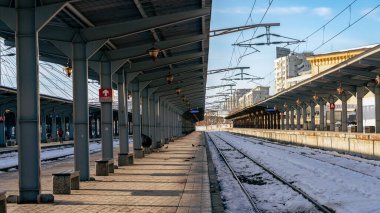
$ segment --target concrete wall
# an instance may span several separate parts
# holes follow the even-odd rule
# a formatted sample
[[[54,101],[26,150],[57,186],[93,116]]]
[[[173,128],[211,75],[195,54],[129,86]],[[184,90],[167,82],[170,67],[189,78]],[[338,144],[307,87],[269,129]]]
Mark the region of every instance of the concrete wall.
[[[224,131],[241,134],[254,136],[260,138],[281,142],[310,147],[336,151],[343,153],[355,155],[370,159],[380,159],[380,134],[372,134],[350,133],[315,131],[294,131],[272,130],[268,130],[245,128],[225,128]]]

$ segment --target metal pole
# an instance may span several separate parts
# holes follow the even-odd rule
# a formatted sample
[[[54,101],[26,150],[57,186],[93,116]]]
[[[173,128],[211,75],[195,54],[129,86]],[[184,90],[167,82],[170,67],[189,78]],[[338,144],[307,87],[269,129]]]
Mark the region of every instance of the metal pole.
[[[72,122],[74,131],[74,166],[75,170],[80,172],[80,180],[85,181],[90,179],[89,156],[89,121],[88,114],[89,116],[88,97],[88,61],[86,57],[86,44],[82,42],[74,42],[73,45],[73,112],[72,116],[73,118]]]
[[[363,96],[364,96],[363,92],[364,88],[357,88],[357,97],[356,95],[357,101],[356,115],[357,127],[357,132],[362,133],[363,133]],[[375,106],[376,108],[376,105]]]
[[[154,134],[155,132],[154,145],[155,145],[154,148],[159,148],[160,146],[160,141],[161,137],[160,130],[160,100],[159,96],[155,95],[154,98],[154,109],[155,123]]]
[[[320,108],[319,112],[320,110],[319,116],[320,114],[320,131],[324,131],[325,125],[325,111],[324,106],[325,108],[325,103],[324,101],[320,101],[319,104]]]
[[[343,94],[341,99],[342,103],[342,113],[341,117],[342,119],[342,123],[341,121],[342,126],[341,128],[342,132],[347,132],[347,98],[345,94]]]
[[[41,125],[41,140],[42,142],[46,142],[46,116],[45,112],[40,113],[42,114]]]
[[[18,144],[19,194],[19,203],[38,202],[38,196],[41,191],[40,172],[41,168],[40,161],[40,105],[39,92],[38,35],[36,31],[35,18],[35,13],[36,1],[15,0],[16,16],[16,29],[15,36],[16,43],[17,85],[17,124],[16,140]]]
[[[294,120],[294,109],[292,108],[290,112],[290,118],[291,126],[291,130],[294,130],[295,129]]]
[[[336,110],[330,108],[330,131],[335,131],[335,115],[334,111]],[[330,106],[332,103],[334,102],[330,102]]]
[[[310,109],[311,125],[311,130],[314,131],[315,131],[315,104],[316,103],[312,102],[310,104]]]
[[[125,74],[124,70],[119,70],[118,73],[118,82],[117,86],[118,94],[118,109],[119,139],[119,148],[120,148],[119,152],[123,154],[128,154],[129,151],[128,146],[128,129],[126,116],[128,112],[127,113],[125,105],[126,103],[126,90],[125,83],[126,85],[124,73]]]
[[[376,124],[375,129],[375,133],[380,133],[380,88],[379,86],[375,86],[375,118]]]
[[[140,158],[144,157],[143,151],[141,147],[142,147],[141,140],[141,127],[140,122],[141,124],[140,118],[141,120],[140,111],[140,100],[139,87],[139,83],[139,81],[132,82],[132,109],[133,129],[133,137],[134,157],[136,158]]]
[[[57,118],[55,113],[52,114],[51,130],[51,137],[52,141],[56,141],[57,137],[57,120],[56,120]]]
[[[148,88],[144,88],[142,91],[142,125],[142,134],[149,136],[149,103]]]
[[[112,102],[102,102],[101,105],[101,118],[102,126],[101,130],[102,146],[102,159],[108,159],[113,160],[113,119]],[[108,61],[103,61],[105,62],[101,62],[101,73],[100,82],[101,88],[106,89],[112,88],[111,65],[112,64]]]
[[[160,98],[160,101],[159,106],[160,104],[159,111],[159,126],[160,138],[161,142],[160,146],[165,143],[165,139],[164,128],[165,121],[164,123],[165,117],[164,102],[162,98]]]
[[[149,133],[152,140],[152,148],[156,148],[156,144],[155,127],[155,116],[156,118],[155,111],[155,105],[154,96],[152,93],[149,98]]]
[[[307,106],[305,103],[302,107],[302,111],[303,123],[303,130],[307,130]]]

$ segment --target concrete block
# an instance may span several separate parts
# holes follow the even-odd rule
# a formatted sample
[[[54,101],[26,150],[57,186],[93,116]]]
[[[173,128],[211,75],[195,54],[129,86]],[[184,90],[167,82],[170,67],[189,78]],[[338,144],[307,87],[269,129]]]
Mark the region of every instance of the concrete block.
[[[132,165],[133,163],[133,154],[125,153],[119,153],[118,156],[118,165],[121,166]]]
[[[71,194],[71,180],[70,175],[66,175],[68,176],[53,176],[53,194]]]
[[[109,164],[108,160],[96,160],[96,176],[108,176],[109,174]]]
[[[53,175],[53,194],[71,194],[71,189],[75,190],[79,190],[80,186],[80,178],[79,171],[63,171],[63,172],[51,174]],[[50,199],[47,195],[46,199],[48,200]]]
[[[4,191],[0,191],[0,212],[3,213],[3,212],[5,213],[7,212],[7,208],[6,204],[7,206],[6,197],[6,192]]]
[[[143,158],[144,156],[143,150],[141,149],[134,149],[134,157],[137,158]]]

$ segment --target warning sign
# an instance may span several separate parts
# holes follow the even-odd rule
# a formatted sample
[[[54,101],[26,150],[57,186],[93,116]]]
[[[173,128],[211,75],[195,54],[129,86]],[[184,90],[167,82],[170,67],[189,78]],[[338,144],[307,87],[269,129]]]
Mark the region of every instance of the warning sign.
[[[112,102],[113,100],[113,96],[112,89],[110,88],[100,88],[99,91],[99,101],[102,102]]]

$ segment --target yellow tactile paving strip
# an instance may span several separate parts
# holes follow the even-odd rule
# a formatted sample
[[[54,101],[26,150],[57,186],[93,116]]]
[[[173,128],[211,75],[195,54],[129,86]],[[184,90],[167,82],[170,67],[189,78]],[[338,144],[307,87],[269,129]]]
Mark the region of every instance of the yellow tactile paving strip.
[[[162,148],[159,152],[155,152],[142,159],[135,159],[135,165],[131,166],[124,166],[115,170],[115,174],[105,177],[100,177],[96,176],[96,181],[90,182],[81,182],[81,189],[72,191],[72,195],[55,195],[55,204],[8,204],[8,212],[101,212],[211,212],[211,204],[209,190],[209,185],[205,147],[200,145],[202,142],[201,133],[195,132],[194,133],[170,143],[167,148]],[[52,189],[52,181],[51,174],[58,171],[72,168],[73,160],[68,159],[59,163],[44,165],[42,169],[42,185],[43,193],[51,193]],[[0,174],[0,189],[5,189],[8,194],[16,194],[18,189],[17,171],[8,173]],[[93,174],[95,169],[94,160],[100,159],[100,152],[91,156],[91,171]]]

